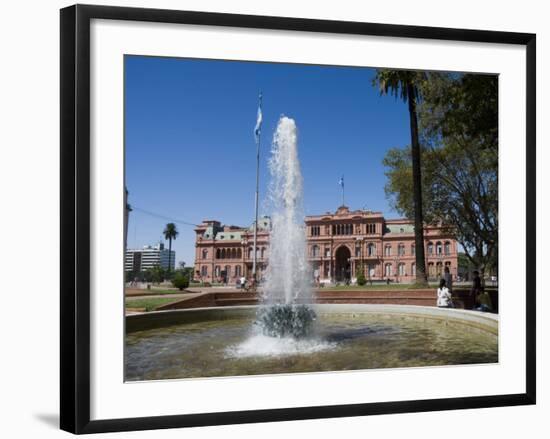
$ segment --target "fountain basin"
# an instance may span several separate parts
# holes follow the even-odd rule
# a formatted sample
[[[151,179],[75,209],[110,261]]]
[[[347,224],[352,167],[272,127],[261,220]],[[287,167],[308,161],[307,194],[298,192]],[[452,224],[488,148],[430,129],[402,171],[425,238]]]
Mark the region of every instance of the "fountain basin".
[[[498,315],[461,310],[399,305],[340,304],[318,304],[313,306],[317,314],[315,336],[303,340],[277,339],[259,334],[253,327],[257,306],[203,308],[154,312],[126,316],[126,380],[130,381],[307,372],[492,363],[498,362]]]

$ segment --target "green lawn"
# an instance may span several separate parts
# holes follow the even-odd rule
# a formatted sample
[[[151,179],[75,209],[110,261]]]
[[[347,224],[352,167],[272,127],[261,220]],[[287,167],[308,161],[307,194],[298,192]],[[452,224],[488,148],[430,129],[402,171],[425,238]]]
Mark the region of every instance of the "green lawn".
[[[145,298],[141,299],[137,298],[126,299],[125,304],[127,308],[143,308],[147,311],[153,311],[156,307],[170,303],[179,300],[179,299],[163,297],[159,297],[157,298]]]
[[[185,290],[181,291],[177,289],[167,289],[153,288],[148,290],[146,289],[140,290],[140,294],[138,295],[127,295],[128,300],[129,299],[134,298],[138,298],[142,296],[171,295],[172,294],[180,294],[188,292],[190,292]]]

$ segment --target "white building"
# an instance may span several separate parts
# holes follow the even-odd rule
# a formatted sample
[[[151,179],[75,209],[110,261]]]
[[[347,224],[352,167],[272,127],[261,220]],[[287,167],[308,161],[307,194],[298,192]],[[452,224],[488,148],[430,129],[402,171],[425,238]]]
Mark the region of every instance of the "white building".
[[[171,256],[169,259],[169,250],[164,248],[164,243],[160,243],[154,246],[145,246],[141,249],[127,249],[125,257],[125,272],[141,272],[152,268],[155,266],[159,266],[164,269],[168,269],[170,262],[170,267],[173,271],[175,267],[175,251],[171,250]]]

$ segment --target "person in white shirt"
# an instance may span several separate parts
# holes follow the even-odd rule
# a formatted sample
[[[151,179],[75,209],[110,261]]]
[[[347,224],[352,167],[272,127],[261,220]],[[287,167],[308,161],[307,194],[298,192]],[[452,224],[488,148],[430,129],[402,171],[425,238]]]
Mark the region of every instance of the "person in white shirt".
[[[440,282],[439,287],[437,291],[437,306],[444,308],[453,308],[452,298],[451,294],[449,290],[446,286],[446,282],[445,279],[441,279]]]

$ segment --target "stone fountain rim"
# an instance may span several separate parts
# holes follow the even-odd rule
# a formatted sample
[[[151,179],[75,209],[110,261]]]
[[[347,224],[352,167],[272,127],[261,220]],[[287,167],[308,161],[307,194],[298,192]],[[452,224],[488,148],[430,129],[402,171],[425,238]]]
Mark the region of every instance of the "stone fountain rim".
[[[431,318],[440,320],[447,319],[487,329],[493,332],[498,332],[499,320],[498,314],[484,313],[477,311],[458,309],[411,305],[379,304],[313,304],[314,309],[321,314],[391,314],[415,317]],[[256,309],[262,305],[243,305],[229,307],[225,306],[155,311],[126,315],[126,323],[134,323],[146,321],[158,321],[170,316],[175,317],[190,314],[197,316],[201,313],[220,313],[228,316],[233,313]]]

